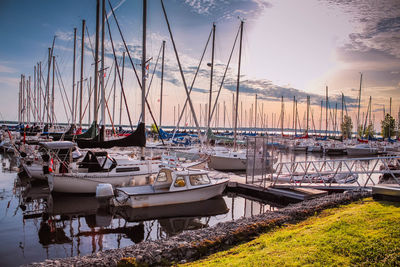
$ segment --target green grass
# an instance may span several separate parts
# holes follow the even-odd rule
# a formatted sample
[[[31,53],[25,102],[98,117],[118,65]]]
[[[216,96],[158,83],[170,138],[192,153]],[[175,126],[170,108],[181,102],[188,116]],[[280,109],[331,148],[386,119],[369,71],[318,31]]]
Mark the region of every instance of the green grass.
[[[220,252],[201,260],[186,264],[192,266],[301,266],[305,265],[322,266],[361,266],[400,266],[400,203],[384,202],[377,202],[369,198],[341,207],[327,210],[300,223],[293,225],[288,225],[262,235],[250,242],[236,246],[226,251]]]

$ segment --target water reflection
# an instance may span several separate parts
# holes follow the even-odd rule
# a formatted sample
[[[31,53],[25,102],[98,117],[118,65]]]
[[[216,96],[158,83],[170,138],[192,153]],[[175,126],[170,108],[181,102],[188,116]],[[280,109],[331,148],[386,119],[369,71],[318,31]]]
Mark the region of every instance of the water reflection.
[[[218,223],[255,215],[261,213],[276,210],[276,205],[265,203],[258,203],[256,199],[249,200],[235,194],[231,194],[223,197],[200,202],[160,207],[153,207],[134,209],[129,207],[107,208],[101,207],[94,196],[70,195],[54,195],[50,194],[47,183],[39,182],[32,182],[24,176],[18,177],[16,171],[18,160],[8,155],[0,155],[3,166],[3,171],[0,175],[0,207],[2,227],[0,233],[2,240],[0,255],[2,266],[13,266],[53,258],[83,255],[114,248],[119,248],[149,240],[156,240],[173,236],[187,230],[192,230],[212,226]]]

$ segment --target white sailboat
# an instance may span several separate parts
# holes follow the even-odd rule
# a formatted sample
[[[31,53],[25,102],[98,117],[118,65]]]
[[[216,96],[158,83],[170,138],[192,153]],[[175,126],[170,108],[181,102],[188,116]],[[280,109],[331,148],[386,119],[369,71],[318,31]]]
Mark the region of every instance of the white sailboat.
[[[129,159],[121,159],[117,160],[109,156],[107,152],[93,152],[89,151],[83,160],[77,164],[77,167],[72,167],[71,171],[65,173],[53,172],[46,174],[50,190],[51,192],[74,193],[78,193],[95,194],[97,185],[103,183],[107,183],[113,186],[130,186],[149,183],[151,174],[155,174],[158,173],[160,161],[149,161]]]

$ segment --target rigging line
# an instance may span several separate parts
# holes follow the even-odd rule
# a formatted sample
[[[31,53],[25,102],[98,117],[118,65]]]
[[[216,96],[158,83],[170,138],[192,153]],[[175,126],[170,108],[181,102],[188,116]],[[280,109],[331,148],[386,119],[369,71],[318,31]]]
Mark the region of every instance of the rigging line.
[[[142,88],[141,83],[138,76],[136,69],[134,66],[130,53],[127,47],[123,36],[114,12],[112,7],[110,1],[108,0],[112,13],[119,30],[122,39],[126,50],[130,61],[137,79],[140,87],[142,91]],[[133,130],[131,119],[125,94],[119,69],[117,66],[117,70],[119,78],[121,88],[124,98],[125,105],[127,109],[128,117],[132,130]],[[145,99],[145,101],[154,124],[160,136],[159,126],[158,128],[158,126],[147,99]],[[113,53],[115,59],[116,61],[116,56],[114,46],[112,39],[109,22],[108,18],[106,16],[107,27],[108,25],[108,31],[110,36],[110,40],[112,45]],[[164,141],[162,138],[161,140],[164,146]]]
[[[212,30],[211,30],[209,35],[204,49],[198,65],[193,79],[191,84],[189,94],[191,93],[193,87],[195,82],[201,65],[206,51],[212,34]],[[181,113],[178,119],[178,121],[175,127],[173,132],[172,139],[175,137],[176,132],[179,128],[179,125],[184,113],[184,111],[187,105],[188,99],[188,97],[186,97],[186,100],[184,105],[181,111]]]
[[[111,76],[111,72],[114,66],[114,59],[113,62],[110,68],[109,69],[109,73],[107,76],[107,72],[105,72],[107,77],[107,80],[104,87],[105,89],[106,90],[110,79],[112,75]],[[109,97],[112,91],[111,89],[108,97],[107,100],[108,102],[109,98]],[[100,109],[100,105],[98,105],[97,108],[98,111]],[[97,74],[99,75],[102,73]],[[100,82],[101,84],[101,81]]]
[[[86,30],[89,42],[91,53],[92,51],[93,60],[95,60],[95,54],[92,44],[90,37],[89,30],[88,32],[88,28],[86,25]]]
[[[72,109],[66,93],[64,84],[63,83],[61,75],[59,68],[58,62],[56,61],[55,60],[56,65],[55,63],[56,69],[56,74],[60,79],[63,90],[66,97],[67,103],[70,111],[72,114]],[[60,93],[61,91],[61,87],[59,83],[60,89]]]
[[[150,91],[151,86],[155,72],[155,71],[157,67],[160,56],[162,50],[162,46],[161,46],[159,51],[157,59],[155,65],[153,69],[152,76],[148,86],[145,98],[146,100],[148,96]],[[139,122],[141,121],[142,113],[139,117]]]
[[[176,46],[172,32],[167,15],[164,4],[163,0],[160,0],[165,20],[166,21],[170,37],[174,50],[176,58],[179,68],[181,77],[187,97],[192,115],[198,132],[199,137],[201,142],[203,142],[201,138],[200,138],[201,134],[200,126],[199,125],[195,111],[193,104],[191,100],[190,95],[186,82],[185,76],[183,72],[183,69],[181,64]]]
[[[65,103],[64,96],[63,96],[60,84],[60,80],[58,74],[57,76],[56,74],[57,81],[59,88],[60,93],[63,105],[67,120],[68,125],[69,123],[68,113]],[[55,112],[53,111],[54,112],[54,116],[55,116]],[[55,73],[57,74],[57,72]]]
[[[226,75],[227,71],[229,67],[232,56],[236,45],[240,30],[240,26],[236,35],[234,43],[230,54],[226,68],[223,75],[219,90],[218,91],[213,107],[210,117],[210,120],[212,120],[218,101]]]
[[[126,98],[125,92],[123,88],[123,84],[122,82],[121,75],[118,64],[116,67],[120,84],[124,99],[125,104],[127,111],[129,121],[132,132],[133,130],[132,122],[131,118],[128,105]],[[108,29],[110,39],[112,47],[114,59],[114,61],[117,61],[114,45],[112,38],[110,27],[108,18],[106,16],[106,21]],[[110,4],[111,9],[114,15],[114,12]]]
[[[127,54],[133,69],[138,82],[140,88],[142,87],[141,84],[141,82],[137,73],[137,71],[135,67],[131,56],[128,48],[126,44],[125,39],[123,35],[117,19],[111,4],[110,1],[111,0],[108,0],[109,5],[115,21],[120,34],[122,40],[124,44],[124,46],[127,52]],[[108,24],[108,19],[106,16],[106,20]]]
[[[112,85],[112,88],[114,89],[111,89],[107,97],[107,100],[108,102],[111,96],[111,92],[112,94],[113,90],[115,90],[116,85]],[[120,61],[120,65],[121,65],[122,59],[121,57]],[[112,68],[114,66],[111,66],[111,70]]]
[[[82,118],[83,119],[86,113],[88,105],[91,99],[93,90],[93,86],[92,88],[89,88],[89,83],[88,85],[87,81],[86,79],[87,88],[91,90],[90,91],[88,98],[89,99],[86,103],[85,108],[83,113]]]

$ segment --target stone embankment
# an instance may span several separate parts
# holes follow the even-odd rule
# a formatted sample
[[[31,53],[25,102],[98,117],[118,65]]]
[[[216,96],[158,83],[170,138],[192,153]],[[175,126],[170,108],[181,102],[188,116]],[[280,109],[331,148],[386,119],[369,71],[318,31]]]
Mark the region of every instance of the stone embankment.
[[[332,194],[327,196],[290,205],[277,211],[269,212],[248,218],[244,218],[231,222],[220,223],[213,227],[184,232],[168,239],[153,241],[147,241],[127,247],[119,249],[113,249],[89,255],[72,257],[71,258],[47,260],[43,262],[30,264],[29,266],[116,266],[121,259],[129,257],[131,262],[140,265],[169,265],[175,263],[182,263],[198,259],[206,255],[223,249],[241,242],[248,241],[261,233],[278,226],[288,223],[295,223],[313,215],[325,209],[339,206],[371,195],[369,192],[361,191],[359,192],[351,192],[340,194]]]

